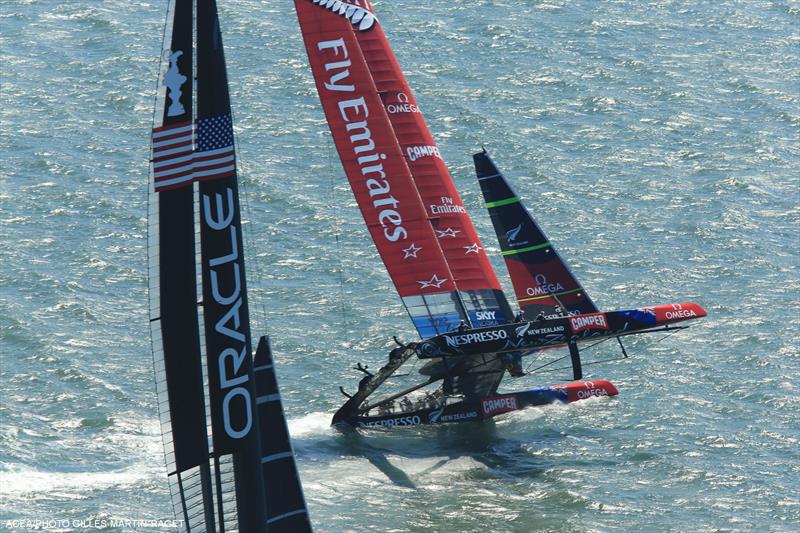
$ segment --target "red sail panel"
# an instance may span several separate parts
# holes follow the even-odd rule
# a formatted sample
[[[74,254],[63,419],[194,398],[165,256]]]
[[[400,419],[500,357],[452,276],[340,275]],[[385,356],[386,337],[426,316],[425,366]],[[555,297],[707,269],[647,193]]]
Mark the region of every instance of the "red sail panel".
[[[330,9],[329,2],[316,2],[312,0],[295,0],[295,6],[318,92],[338,152],[358,204],[382,259],[399,293],[402,297],[439,293],[455,290],[453,278],[421,201],[405,159],[355,36],[353,23],[372,24],[371,15],[362,8],[338,2],[335,10]]]
[[[437,146],[426,124],[412,92],[396,58],[380,25],[376,23],[367,31],[356,31],[355,35],[368,66],[410,170],[428,215],[432,222],[449,267],[460,291],[487,289],[500,290],[499,282]]]

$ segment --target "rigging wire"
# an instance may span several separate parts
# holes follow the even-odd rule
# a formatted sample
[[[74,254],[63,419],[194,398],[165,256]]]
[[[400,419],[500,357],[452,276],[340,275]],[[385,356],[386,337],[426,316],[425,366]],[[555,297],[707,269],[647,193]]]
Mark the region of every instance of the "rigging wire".
[[[347,317],[345,305],[344,277],[341,248],[341,244],[339,236],[339,223],[336,196],[336,186],[335,182],[332,158],[331,137],[326,133],[326,139],[328,167],[330,193],[330,209],[333,215],[334,229],[334,234],[336,246],[337,269],[338,273],[340,289],[340,309],[343,326],[346,332],[347,326]]]
[[[256,240],[253,227],[253,211],[250,206],[250,191],[248,185],[248,180],[243,178],[249,173],[249,164],[242,158],[236,157],[237,181],[240,191],[241,211],[244,216],[240,217],[240,224],[244,240],[243,247],[254,251],[249,256],[249,260],[245,262],[245,279],[247,279],[247,269],[251,267],[253,274],[250,285],[254,285],[253,280],[263,281],[260,256],[255,251],[255,244]],[[255,305],[249,300],[249,306],[251,310],[255,307],[255,318],[257,322],[256,331],[266,333],[269,328],[265,299],[261,297]],[[238,138],[234,133],[235,154],[241,154]],[[232,129],[236,123],[236,118],[233,105],[231,103],[231,115]]]

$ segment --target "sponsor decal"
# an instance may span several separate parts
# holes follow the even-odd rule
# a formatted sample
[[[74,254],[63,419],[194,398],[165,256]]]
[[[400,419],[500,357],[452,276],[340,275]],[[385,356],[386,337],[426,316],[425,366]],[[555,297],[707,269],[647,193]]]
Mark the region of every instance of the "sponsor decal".
[[[507,396],[500,396],[488,398],[482,400],[482,411],[484,416],[490,416],[511,411],[517,410],[518,406],[516,397],[512,395]]]
[[[403,259],[412,258],[417,258],[417,253],[422,250],[422,247],[418,247],[412,242],[410,246],[401,250],[405,253]]]
[[[447,281],[447,278],[439,279],[435,273],[429,281],[416,281],[421,285],[420,289],[430,288],[428,287],[440,288],[443,283]]]
[[[570,317],[569,320],[572,331],[575,334],[588,329],[593,329],[608,330],[609,328],[606,319],[605,314],[601,313],[595,313],[593,314],[581,315],[574,317]]]
[[[337,14],[344,17],[357,27],[359,31],[364,31],[372,28],[377,19],[374,14],[359,5],[361,0],[351,0],[347,2],[339,0],[311,0],[312,2]]]
[[[560,292],[564,290],[563,286],[559,282],[553,283],[548,282],[546,276],[542,274],[539,274],[535,276],[534,280],[537,285],[536,287],[528,287],[525,293],[529,296],[542,296]]]
[[[209,364],[209,372],[217,372],[221,399],[220,407],[225,435],[232,439],[241,439],[248,435],[252,426],[252,398],[247,387],[248,377],[246,334],[239,329],[246,326],[241,316],[243,291],[239,254],[240,247],[237,236],[237,227],[233,222],[236,213],[233,190],[228,186],[225,197],[216,193],[213,199],[203,194],[203,223],[213,231],[227,233],[231,252],[223,256],[209,259],[207,266],[210,278],[210,291],[213,299],[220,309],[220,318],[212,317],[206,314],[206,320],[217,320],[213,327],[220,340],[224,339],[229,344],[216,355],[216,365]],[[222,294],[222,287],[227,288],[226,294]]]
[[[396,94],[398,103],[394,104],[390,104],[386,106],[387,111],[389,114],[408,113],[420,113],[419,108],[414,104],[410,103],[408,95],[402,92]]]
[[[474,253],[478,254],[479,252],[482,248],[476,243],[473,244],[469,246],[465,246],[466,254],[473,253]]]
[[[444,230],[435,230],[438,238],[451,237],[456,237],[457,234],[461,232],[461,230],[455,230],[449,227]]]
[[[441,417],[441,422],[449,422],[453,421],[473,419],[478,417],[478,413],[474,411],[462,413],[457,413],[449,415],[445,415]]]
[[[515,333],[517,337],[521,337],[522,336],[527,332],[531,325],[529,322],[527,322],[520,326],[519,326],[515,329]]]
[[[478,413],[474,411],[459,413],[441,416],[440,421],[443,422],[452,422],[456,421],[474,419],[478,417]]]
[[[406,153],[410,161],[413,162],[424,157],[436,157],[441,159],[441,155],[437,146],[427,145],[421,146],[410,146],[406,148]]]
[[[169,66],[164,78],[163,84],[168,90],[167,94],[170,100],[170,104],[167,111],[167,116],[178,116],[185,113],[185,109],[180,102],[182,94],[181,86],[189,79],[178,71],[177,60],[183,55],[183,51],[178,50],[174,52],[167,51],[169,62]]]
[[[430,424],[437,423],[442,414],[443,410],[444,410],[444,406],[440,407],[440,408],[430,412],[429,415],[429,420]]]
[[[399,201],[392,195],[391,184],[380,161],[387,158],[386,154],[380,153],[377,149],[367,122],[370,111],[363,96],[356,98],[338,101],[339,113],[344,122],[357,164],[365,180],[364,183],[377,214],[377,223],[384,228],[384,237],[391,242],[408,239],[408,231],[404,228],[402,217],[398,209]],[[349,69],[351,62],[343,38],[317,43],[318,52],[330,56],[331,61],[325,64],[325,71],[330,77],[324,84],[325,89],[334,92],[350,93],[355,92],[355,85],[347,83],[350,77]]]
[[[420,424],[422,419],[417,415],[412,416],[398,417],[396,418],[379,420],[364,422],[359,422],[359,427],[386,427],[409,426],[415,426]]]
[[[667,311],[665,316],[667,320],[682,319],[697,317],[697,315],[692,309],[686,310],[681,310],[671,311]]]
[[[425,341],[417,347],[417,353],[422,357],[433,357],[442,353],[438,346],[434,343],[429,341]]]
[[[550,327],[531,329],[531,323],[526,323],[516,328],[514,341],[508,339],[504,349],[513,348],[521,348],[537,346],[545,346],[552,343],[559,342],[563,342],[566,340],[564,331],[566,326],[558,325]]]
[[[516,239],[518,235],[522,229],[522,222],[518,226],[506,232],[506,237],[507,243],[509,247],[516,247],[528,244],[528,241],[517,241]]]
[[[578,390],[576,394],[578,399],[584,399],[592,397],[608,396],[608,392],[602,388],[589,388],[586,390]]]
[[[666,320],[677,320],[693,318],[698,317],[694,310],[690,309],[684,309],[681,304],[671,304],[673,309],[670,311],[666,311],[665,316]]]
[[[441,204],[431,204],[430,207],[431,214],[438,215],[452,213],[466,213],[466,209],[461,205],[456,204],[452,198],[447,196],[441,196],[440,198]]]
[[[481,342],[486,342],[505,339],[507,338],[507,332],[502,329],[494,329],[492,330],[462,334],[460,335],[448,335],[444,337],[449,347],[455,348],[464,345]]]
[[[481,321],[490,320],[496,320],[496,311],[478,311],[477,310],[476,315],[477,320]]]
[[[515,333],[517,337],[521,337],[525,336],[530,337],[553,334],[558,334],[563,333],[564,329],[565,329],[563,325],[556,325],[547,327],[531,329],[532,324],[531,322],[527,322],[515,328]],[[557,318],[564,318],[562,317],[554,317]]]
[[[604,382],[600,382],[599,386],[597,386],[591,381],[585,382],[578,382],[565,385],[552,386],[553,389],[566,392],[569,402],[595,397],[610,396],[609,391],[604,387]]]

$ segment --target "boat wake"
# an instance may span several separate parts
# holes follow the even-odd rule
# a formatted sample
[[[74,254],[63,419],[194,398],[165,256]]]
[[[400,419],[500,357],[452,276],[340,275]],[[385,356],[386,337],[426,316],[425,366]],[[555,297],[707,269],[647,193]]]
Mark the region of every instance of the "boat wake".
[[[4,482],[0,485],[0,499],[9,502],[16,500],[27,500],[33,496],[39,499],[47,498],[54,499],[85,499],[88,492],[106,490],[112,488],[141,487],[159,478],[162,471],[160,464],[155,468],[150,468],[145,464],[135,464],[123,469],[111,471],[85,472],[47,472],[24,467],[19,467],[0,472]]]
[[[332,435],[334,430],[331,426],[331,420],[334,412],[312,412],[301,417],[287,420],[289,431],[293,440],[298,439],[321,435]]]

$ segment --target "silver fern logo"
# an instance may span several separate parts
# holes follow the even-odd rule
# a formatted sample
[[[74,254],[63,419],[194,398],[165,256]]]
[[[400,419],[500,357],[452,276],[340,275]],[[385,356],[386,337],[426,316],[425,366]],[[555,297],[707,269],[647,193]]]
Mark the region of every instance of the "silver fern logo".
[[[518,241],[516,240],[523,227],[522,222],[518,226],[506,232],[506,236],[507,242],[509,247],[515,247],[523,245],[528,244],[528,241]]]
[[[339,0],[312,0],[313,3],[325,8],[346,18],[361,31],[369,30],[377,20],[374,14],[362,7]]]

